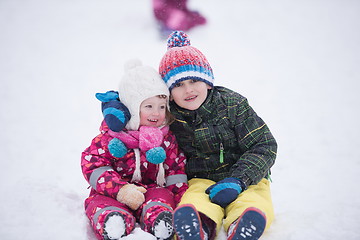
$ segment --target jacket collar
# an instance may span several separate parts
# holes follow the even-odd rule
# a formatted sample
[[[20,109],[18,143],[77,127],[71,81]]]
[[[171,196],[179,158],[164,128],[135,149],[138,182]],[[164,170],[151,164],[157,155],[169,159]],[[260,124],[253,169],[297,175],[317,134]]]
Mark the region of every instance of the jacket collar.
[[[179,117],[187,122],[191,123],[198,124],[202,122],[202,119],[207,119],[212,118],[212,114],[216,114],[215,108],[216,109],[219,104],[220,104],[219,99],[217,96],[218,92],[214,86],[212,89],[208,90],[208,94],[207,97],[204,102],[198,109],[194,110],[188,110],[178,106],[172,100],[171,105],[170,105],[172,109],[175,109],[175,111],[172,111],[176,118],[180,118]]]

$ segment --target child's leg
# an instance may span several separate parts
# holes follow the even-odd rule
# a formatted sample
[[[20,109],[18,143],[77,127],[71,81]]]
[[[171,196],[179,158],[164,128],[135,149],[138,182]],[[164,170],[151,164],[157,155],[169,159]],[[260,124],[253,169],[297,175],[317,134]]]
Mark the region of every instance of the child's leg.
[[[136,221],[130,210],[124,205],[112,198],[101,195],[95,194],[86,199],[85,204],[85,208],[86,214],[89,219],[93,229],[96,235],[99,240],[108,239],[112,236],[120,237],[131,233],[135,226]]]
[[[145,202],[141,208],[140,219],[141,226],[144,231],[149,232],[159,239],[171,239],[174,233],[172,223],[172,213],[175,206],[174,197],[172,192],[165,188],[156,187],[158,188],[153,188],[147,189],[147,192],[145,194]]]
[[[227,232],[231,224],[238,220],[240,216],[247,212],[244,218],[253,219],[260,225],[263,225],[266,229],[269,228],[274,218],[274,213],[271,196],[270,187],[270,182],[266,179],[264,179],[256,185],[251,185],[247,190],[240,194],[238,198],[226,207],[226,217],[224,221],[224,228],[226,232]],[[265,222],[261,220],[263,217],[266,222],[265,226]]]
[[[191,204],[199,213],[200,218],[203,226],[207,233],[208,233],[209,239],[214,239],[217,233],[221,228],[224,215],[224,209],[218,205],[211,202],[208,195],[204,192],[208,187],[216,183],[207,179],[202,179],[196,178],[189,181],[189,188],[184,194],[179,205],[178,209],[183,205],[187,206],[187,204]]]

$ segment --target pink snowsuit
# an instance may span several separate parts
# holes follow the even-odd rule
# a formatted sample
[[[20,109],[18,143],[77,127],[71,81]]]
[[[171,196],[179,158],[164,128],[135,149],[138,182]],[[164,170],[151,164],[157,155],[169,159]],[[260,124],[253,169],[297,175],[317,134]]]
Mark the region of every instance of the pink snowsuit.
[[[169,31],[169,33],[174,30],[180,30],[187,31],[194,27],[198,25],[202,25],[206,23],[206,19],[199,12],[190,10],[187,5],[187,0],[152,0],[153,8],[153,12],[155,17],[161,25],[161,27]]]
[[[116,158],[109,152],[108,145],[113,138],[109,133],[109,129],[104,120],[99,130],[101,133],[93,139],[91,145],[82,153],[81,164],[83,174],[85,178],[89,183],[91,187],[90,195],[85,201],[85,211],[96,234],[98,239],[103,239],[103,228],[105,219],[108,214],[115,211],[119,212],[124,216],[126,224],[126,235],[131,233],[135,226],[136,221],[140,222],[141,228],[145,231],[149,232],[157,216],[163,211],[172,211],[179,202],[183,194],[188,187],[185,171],[185,165],[186,159],[184,155],[178,148],[175,136],[169,130],[164,136],[162,146],[166,153],[166,158],[164,162],[165,176],[166,183],[165,187],[159,187],[156,182],[156,179],[159,166],[151,163],[146,160],[145,152],[140,150],[140,166],[142,181],[134,184],[146,188],[145,201],[135,212],[124,204],[117,201],[116,197],[120,188],[124,185],[130,183],[135,169],[135,154],[133,149],[129,149],[124,157],[120,158]]]

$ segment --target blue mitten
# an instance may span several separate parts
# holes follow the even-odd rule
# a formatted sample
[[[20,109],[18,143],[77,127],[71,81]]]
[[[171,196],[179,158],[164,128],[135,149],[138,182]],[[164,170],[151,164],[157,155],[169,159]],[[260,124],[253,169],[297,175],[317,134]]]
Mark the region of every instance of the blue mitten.
[[[96,94],[96,98],[102,102],[102,110],[104,117],[105,122],[112,131],[117,132],[121,131],[126,125],[128,121],[129,121],[131,116],[129,111],[127,107],[121,102],[120,102],[118,93],[114,91],[109,91],[105,93],[98,93]]]
[[[236,178],[226,178],[222,180],[213,185],[206,189],[206,193],[209,194],[210,200],[214,203],[219,205],[224,208],[236,199],[238,196],[243,190],[244,185],[241,180],[240,180]]]

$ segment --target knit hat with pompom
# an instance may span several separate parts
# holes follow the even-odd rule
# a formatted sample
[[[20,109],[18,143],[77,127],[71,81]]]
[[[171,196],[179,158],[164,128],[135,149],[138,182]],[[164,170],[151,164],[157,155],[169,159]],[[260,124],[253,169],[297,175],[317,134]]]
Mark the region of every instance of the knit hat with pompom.
[[[124,67],[125,68],[125,72],[120,82],[119,91],[119,96],[120,100],[129,110],[131,117],[129,121],[125,127],[129,130],[138,130],[140,122],[140,117],[139,113],[141,104],[145,99],[159,95],[166,95],[169,99],[169,91],[167,87],[164,83],[159,74],[155,69],[149,66],[143,66],[139,59],[132,59],[127,62]]]
[[[169,35],[167,42],[168,49],[161,61],[159,68],[159,72],[162,78],[165,82],[169,89],[171,91],[174,86],[179,82],[191,79],[202,81],[209,85],[213,87],[214,78],[212,69],[205,56],[197,48],[190,46],[190,41],[186,33],[182,31],[175,31]]]

